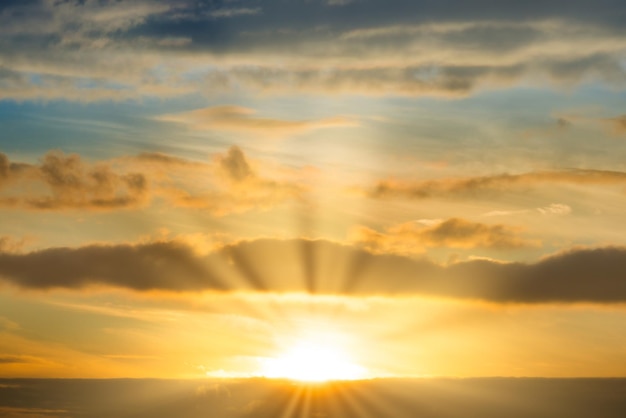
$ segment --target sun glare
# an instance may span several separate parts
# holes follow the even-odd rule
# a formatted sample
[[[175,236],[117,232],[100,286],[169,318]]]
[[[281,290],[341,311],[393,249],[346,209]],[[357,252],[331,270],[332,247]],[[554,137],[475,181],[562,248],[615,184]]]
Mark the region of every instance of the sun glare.
[[[335,380],[356,380],[365,378],[367,374],[365,368],[352,362],[344,351],[338,347],[314,342],[302,341],[278,358],[264,359],[262,367],[262,376],[270,378],[283,378],[306,382],[325,382]]]

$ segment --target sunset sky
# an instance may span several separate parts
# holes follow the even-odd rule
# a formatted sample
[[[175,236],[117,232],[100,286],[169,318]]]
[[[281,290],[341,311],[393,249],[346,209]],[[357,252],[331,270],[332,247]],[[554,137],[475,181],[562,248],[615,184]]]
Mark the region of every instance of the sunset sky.
[[[626,11],[623,0],[582,1],[242,0],[205,1],[7,0],[0,1],[0,377],[268,377],[291,361],[306,363],[310,345],[333,349],[328,366],[338,358],[361,377],[499,376],[588,377],[626,376]]]

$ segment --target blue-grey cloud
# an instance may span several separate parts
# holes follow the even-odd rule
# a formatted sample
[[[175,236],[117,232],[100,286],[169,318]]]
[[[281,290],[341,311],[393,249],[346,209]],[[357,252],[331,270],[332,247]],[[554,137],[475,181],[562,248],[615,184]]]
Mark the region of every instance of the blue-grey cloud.
[[[80,2],[42,0],[35,2],[6,4],[0,14],[0,54],[4,67],[0,72],[0,98],[45,99],[64,98],[74,100],[126,99],[131,97],[181,95],[199,91],[209,95],[222,90],[248,90],[269,92],[360,93],[374,94],[463,96],[482,88],[496,88],[522,82],[545,82],[546,78],[558,85],[594,80],[621,86],[626,82],[622,59],[626,41],[624,19],[619,2],[607,0],[591,5],[585,2],[472,2],[444,3],[397,0],[390,2],[356,1],[336,6],[324,1],[221,1],[199,2],[149,1],[123,2],[89,0]]]

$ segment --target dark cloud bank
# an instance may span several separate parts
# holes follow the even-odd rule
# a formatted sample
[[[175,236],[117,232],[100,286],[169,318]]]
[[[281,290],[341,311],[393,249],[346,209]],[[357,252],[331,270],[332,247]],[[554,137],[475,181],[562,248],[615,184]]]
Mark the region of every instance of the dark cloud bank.
[[[0,252],[0,276],[8,283],[27,289],[80,288],[97,285],[119,287],[139,291],[154,290],[177,291],[222,291],[243,290],[284,292],[303,291],[326,294],[373,295],[413,294],[484,300],[503,303],[582,302],[614,303],[626,301],[626,247],[582,248],[558,253],[533,263],[504,263],[488,260],[474,260],[443,266],[425,258],[414,258],[385,254],[373,254],[357,248],[324,241],[264,239],[228,245],[206,256],[197,255],[190,246],[176,241],[126,245],[93,245],[75,248],[53,248],[27,253]]]
[[[589,417],[622,418],[626,405],[626,379],[513,379],[495,378],[491,379],[378,379],[369,381],[336,383],[320,386],[299,385],[288,382],[258,379],[238,380],[136,380],[132,379],[94,380],[60,380],[10,379],[0,380],[0,415],[11,417],[132,417],[136,418],[185,417],[242,418],[311,417],[376,418],[384,417],[407,418],[456,418],[471,417],[494,418],[585,418]]]

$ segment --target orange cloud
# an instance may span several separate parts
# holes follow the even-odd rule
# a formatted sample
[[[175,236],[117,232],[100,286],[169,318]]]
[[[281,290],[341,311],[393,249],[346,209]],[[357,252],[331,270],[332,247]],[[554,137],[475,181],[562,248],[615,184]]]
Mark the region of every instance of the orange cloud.
[[[541,171],[518,174],[501,174],[488,176],[455,178],[446,178],[422,181],[381,180],[374,187],[366,191],[368,196],[374,198],[381,198],[400,197],[414,199],[420,199],[509,190],[516,187],[540,186],[547,184],[601,185],[626,184],[626,172],[583,169],[559,171]]]
[[[205,108],[183,113],[160,116],[160,120],[176,122],[186,124],[196,129],[223,130],[244,132],[270,136],[285,136],[322,128],[348,126],[356,126],[356,121],[350,118],[340,116],[315,120],[290,120],[255,117],[255,110],[249,108],[226,105]]]
[[[66,155],[58,151],[47,152],[38,165],[10,162],[7,156],[0,153],[0,207],[36,210],[106,210],[133,209],[148,205],[154,197],[163,197],[175,206],[205,208],[217,215],[269,207],[293,199],[298,199],[304,189],[297,183],[266,178],[258,174],[241,149],[234,145],[223,155],[216,155],[212,161],[198,162],[158,153],[145,153],[130,157],[122,157],[116,160],[87,163],[77,154]]]
[[[626,115],[622,115],[617,117],[605,120],[609,127],[612,134],[620,136],[626,134]]]
[[[493,225],[473,222],[458,218],[451,218],[444,221],[438,222],[428,226],[420,225],[414,221],[392,226],[381,232],[362,226],[355,229],[351,240],[369,250],[377,252],[407,254],[423,252],[427,247],[473,248],[511,249],[538,246],[540,241],[521,238],[518,234],[518,229],[510,226],[499,224]]]
[[[16,163],[8,163],[8,159],[4,154],[0,154],[0,171],[5,183],[18,183],[23,186],[33,182],[46,189],[33,191],[12,190],[13,193],[0,197],[0,205],[8,207],[25,207],[31,209],[115,209],[139,206],[145,202],[148,194],[148,182],[145,175],[135,172],[121,174],[114,172],[110,165],[105,163],[90,165],[86,163],[76,154],[66,155],[54,150],[45,155],[38,166]]]

